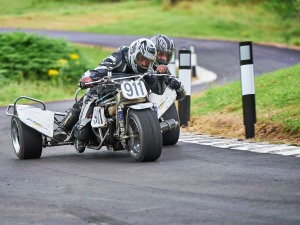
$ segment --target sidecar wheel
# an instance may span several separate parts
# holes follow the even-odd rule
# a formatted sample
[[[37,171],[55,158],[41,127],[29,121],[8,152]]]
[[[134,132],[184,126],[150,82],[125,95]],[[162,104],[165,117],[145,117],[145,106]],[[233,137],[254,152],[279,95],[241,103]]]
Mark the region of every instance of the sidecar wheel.
[[[11,134],[12,142],[14,149],[15,153],[19,159],[36,159],[41,157],[42,149],[42,134],[31,128],[23,123],[16,117],[12,117],[11,124]]]
[[[136,161],[143,162],[149,161],[153,161],[157,160],[160,156],[162,151],[162,137],[159,123],[155,114],[151,109],[147,109],[143,110],[130,110],[128,117],[128,136],[129,134],[128,146],[131,157]]]
[[[180,134],[180,127],[178,126],[173,130],[172,130],[169,132],[163,134],[163,145],[165,146],[170,145],[174,145],[178,142]],[[163,120],[173,119],[177,121],[179,121],[179,118],[175,103],[173,103],[170,107],[164,114],[162,117],[165,119]]]

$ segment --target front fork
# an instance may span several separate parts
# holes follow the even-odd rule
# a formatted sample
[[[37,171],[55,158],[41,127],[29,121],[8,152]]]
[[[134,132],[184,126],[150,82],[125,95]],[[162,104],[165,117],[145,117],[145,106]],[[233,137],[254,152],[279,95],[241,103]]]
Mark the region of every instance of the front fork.
[[[128,111],[125,116],[124,111],[124,106],[121,102],[122,97],[121,92],[119,92],[116,97],[116,104],[117,108],[116,117],[116,129],[114,135],[121,143],[124,149],[128,150],[127,141],[125,141],[129,138],[126,134],[126,123],[127,119],[126,119]]]

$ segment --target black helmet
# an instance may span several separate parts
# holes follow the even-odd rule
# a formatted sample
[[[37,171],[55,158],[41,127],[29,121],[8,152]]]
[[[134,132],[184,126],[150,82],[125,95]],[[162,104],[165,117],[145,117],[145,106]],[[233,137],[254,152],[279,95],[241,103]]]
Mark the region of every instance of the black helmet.
[[[174,51],[174,44],[173,40],[169,37],[165,35],[157,34],[151,38],[151,41],[154,43],[157,50],[157,56],[155,64],[156,66],[161,65],[165,65],[169,64],[169,63],[172,58]]]

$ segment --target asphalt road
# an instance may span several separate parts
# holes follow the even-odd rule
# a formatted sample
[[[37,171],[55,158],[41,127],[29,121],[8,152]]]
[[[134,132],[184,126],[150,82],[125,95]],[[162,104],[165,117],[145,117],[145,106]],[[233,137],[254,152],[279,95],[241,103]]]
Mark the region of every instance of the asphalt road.
[[[14,153],[10,138],[10,118],[5,115],[5,109],[0,107],[0,225],[23,224],[62,224],[66,225],[97,224],[150,224],[229,224],[279,224],[300,224],[300,158],[217,148],[210,146],[180,142],[174,146],[164,147],[161,157],[156,162],[144,163],[135,163],[126,152],[108,152],[104,149],[99,151],[89,150],[82,154],[77,154],[72,146],[53,147],[44,149],[41,159],[35,160],[18,160]],[[175,39],[177,45],[196,44],[199,53],[198,64],[217,73],[219,78],[216,82],[226,82],[239,76],[238,43],[210,41]],[[300,53],[296,51],[262,46],[254,46],[256,69],[261,73],[288,66],[300,62]],[[64,35],[76,39],[76,35],[86,42],[95,40],[96,44],[105,45],[104,35],[70,33],[50,31],[57,36]],[[64,112],[73,102],[47,103],[47,109]],[[108,43],[121,40],[114,36],[107,39]],[[129,42],[134,37],[120,37]],[[227,77],[226,71],[232,71]]]

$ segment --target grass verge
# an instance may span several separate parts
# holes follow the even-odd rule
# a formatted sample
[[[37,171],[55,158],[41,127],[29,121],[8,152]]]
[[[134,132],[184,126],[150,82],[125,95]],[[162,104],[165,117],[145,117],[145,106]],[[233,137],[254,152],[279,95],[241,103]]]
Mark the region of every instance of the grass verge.
[[[269,73],[255,78],[256,100],[256,113],[257,117],[256,130],[256,136],[255,140],[264,140],[277,143],[287,143],[300,146],[300,91],[299,87],[300,77],[300,64],[286,69],[282,69],[275,72]],[[189,126],[185,130],[213,135],[217,135],[226,137],[245,138],[244,130],[240,81],[237,81],[221,87],[214,87],[197,96],[192,96],[191,105],[191,120]]]
[[[34,0],[18,0],[8,3],[8,0],[0,0],[0,4],[5,6],[0,11],[0,23],[2,27],[36,28],[85,31],[98,33],[117,34],[147,35],[151,36],[157,33],[163,33],[175,37],[218,38],[241,41],[246,40],[251,40],[254,42],[274,42],[300,46],[299,38],[300,28],[297,17],[283,18],[272,10],[261,1],[247,1],[237,4],[231,4],[215,0],[187,1],[178,1],[177,5],[172,7],[165,1],[123,1],[112,3],[101,3],[93,1],[71,1],[48,1],[40,0],[38,3]]]

